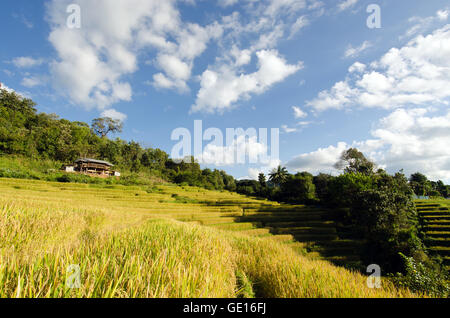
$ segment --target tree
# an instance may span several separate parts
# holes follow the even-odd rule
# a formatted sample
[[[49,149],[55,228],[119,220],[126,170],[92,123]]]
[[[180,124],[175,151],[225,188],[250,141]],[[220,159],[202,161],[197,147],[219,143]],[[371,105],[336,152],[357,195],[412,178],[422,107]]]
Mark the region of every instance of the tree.
[[[429,194],[432,190],[432,186],[430,182],[426,176],[419,172],[415,172],[417,173],[412,174],[409,180],[410,181],[410,185],[416,195],[420,196],[424,196]]]
[[[298,173],[295,175],[289,175],[286,180],[286,181],[282,183],[281,188],[280,198],[284,201],[294,203],[311,203],[315,198],[315,192],[316,188],[313,182],[313,176],[308,173]]]
[[[331,181],[334,177],[328,174],[320,173],[320,174],[316,176],[313,178],[313,182],[316,188],[316,193],[318,198],[323,202],[325,202],[328,198],[329,193],[328,186]]]
[[[258,180],[261,186],[261,188],[266,188],[267,184],[266,179],[266,177],[264,173],[260,173],[258,177]]]
[[[342,170],[346,173],[362,173],[368,175],[373,174],[376,167],[375,163],[367,159],[362,152],[355,148],[350,148],[342,153],[340,158],[338,162],[334,166],[337,170]]]
[[[284,167],[278,166],[278,168],[272,170],[272,171],[269,175],[269,181],[278,186],[278,187],[282,186],[280,185],[285,182],[289,174],[286,168]]]
[[[93,120],[92,124],[92,128],[94,132],[98,135],[103,138],[106,138],[109,133],[113,133],[122,132],[123,127],[123,123],[119,120],[117,119],[113,119],[109,117],[106,117],[102,118],[97,118]]]
[[[365,240],[365,251],[362,257],[367,264],[378,264],[387,272],[393,272],[402,271],[402,263],[399,253],[420,258],[424,257],[422,244],[418,236],[418,215],[413,202],[411,189],[408,185],[408,181],[402,173],[397,173],[394,177],[387,174],[371,177],[376,179],[376,186],[371,189],[357,191],[353,197],[349,216],[347,220],[352,224],[353,232],[357,233],[359,237]]]

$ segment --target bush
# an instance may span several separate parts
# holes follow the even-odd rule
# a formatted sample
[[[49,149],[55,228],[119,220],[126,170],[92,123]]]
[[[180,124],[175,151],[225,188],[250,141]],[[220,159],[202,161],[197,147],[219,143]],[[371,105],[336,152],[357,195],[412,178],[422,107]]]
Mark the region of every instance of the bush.
[[[368,175],[360,173],[347,173],[334,178],[333,178],[328,181],[328,190],[326,194],[321,194],[324,198],[324,204],[328,206],[335,207],[349,207],[352,205],[355,195],[362,191],[376,188],[376,177],[373,175]]]
[[[316,188],[313,182],[313,176],[307,173],[298,173],[295,175],[289,175],[286,180],[281,186],[281,200],[292,203],[309,203],[313,202],[316,198],[315,193]]]
[[[404,262],[405,274],[398,273],[389,277],[398,285],[409,289],[414,292],[421,292],[433,297],[438,297],[445,298],[449,297],[450,288],[448,282],[450,278],[447,272],[440,267],[435,265],[418,262],[411,257],[408,257],[401,253],[400,256]]]

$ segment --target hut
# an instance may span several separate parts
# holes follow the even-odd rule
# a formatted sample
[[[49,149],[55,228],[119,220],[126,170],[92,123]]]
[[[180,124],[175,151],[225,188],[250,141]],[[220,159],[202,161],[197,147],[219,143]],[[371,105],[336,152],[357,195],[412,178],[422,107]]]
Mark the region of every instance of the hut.
[[[114,165],[108,162],[94,159],[86,158],[79,158],[75,163],[75,171],[81,173],[99,176],[104,177],[108,177],[115,174],[111,173],[111,169]]]
[[[62,169],[64,172],[71,173],[75,172],[75,166],[71,165],[66,165],[62,167]]]

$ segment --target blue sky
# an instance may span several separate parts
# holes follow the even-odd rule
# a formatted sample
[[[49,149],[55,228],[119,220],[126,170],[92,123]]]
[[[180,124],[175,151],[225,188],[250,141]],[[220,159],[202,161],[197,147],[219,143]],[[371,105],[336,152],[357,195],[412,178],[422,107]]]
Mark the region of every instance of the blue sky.
[[[37,101],[39,111],[55,113],[64,118],[88,122],[102,114],[123,119],[125,128],[120,137],[170,152],[176,143],[170,139],[174,129],[184,127],[193,132],[194,120],[202,120],[204,128],[217,127],[225,134],[226,128],[280,128],[280,159],[254,164],[232,164],[217,160],[218,167],[237,177],[254,177],[281,163],[291,171],[334,172],[332,166],[341,152],[351,146],[357,147],[391,173],[403,169],[408,174],[421,170],[431,178],[450,181],[450,45],[449,6],[447,1],[396,0],[392,1],[337,0],[333,1],[303,0],[184,0],[174,1],[138,0],[61,0],[55,1],[5,0],[0,11],[2,46],[0,53],[0,83]],[[67,6],[77,3],[81,11],[81,29],[67,27]],[[366,21],[371,14],[366,10],[370,4],[377,4],[381,11],[381,28],[369,28]],[[249,151],[259,153],[263,148],[258,140],[249,143]]]

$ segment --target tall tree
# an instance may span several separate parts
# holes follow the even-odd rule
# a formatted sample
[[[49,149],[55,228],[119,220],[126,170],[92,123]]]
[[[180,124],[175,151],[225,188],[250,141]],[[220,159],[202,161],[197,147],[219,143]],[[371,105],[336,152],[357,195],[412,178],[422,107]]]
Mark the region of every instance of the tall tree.
[[[258,180],[262,188],[265,188],[267,186],[266,177],[264,173],[260,173],[258,177]]]
[[[97,118],[93,120],[92,124],[92,128],[94,132],[98,135],[103,138],[106,138],[109,133],[113,133],[122,132],[123,127],[123,123],[119,120],[117,119],[113,119],[109,117],[105,117],[101,118]]]
[[[340,158],[338,162],[334,166],[337,170],[342,170],[346,173],[362,173],[368,175],[373,174],[376,167],[375,163],[366,158],[362,152],[355,148],[350,148],[342,153]]]
[[[416,195],[420,196],[424,196],[429,194],[432,190],[432,186],[431,183],[426,176],[421,173],[417,172],[417,173],[412,174],[409,181],[410,181],[410,185]]]
[[[286,181],[287,177],[289,174],[286,168],[284,167],[278,166],[278,168],[272,170],[272,171],[269,175],[269,181],[271,182],[279,187],[283,183]]]

